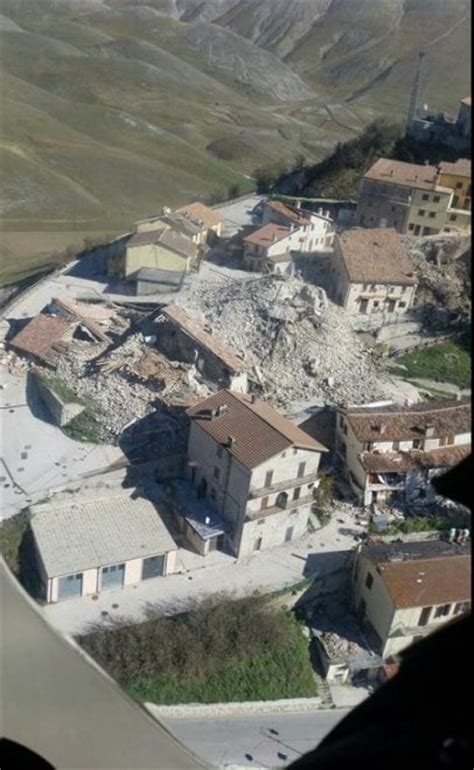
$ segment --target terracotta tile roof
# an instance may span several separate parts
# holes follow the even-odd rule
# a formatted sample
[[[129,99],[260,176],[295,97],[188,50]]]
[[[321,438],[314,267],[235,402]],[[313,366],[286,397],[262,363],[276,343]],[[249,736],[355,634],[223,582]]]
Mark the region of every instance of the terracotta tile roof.
[[[44,314],[39,314],[28,322],[24,328],[11,340],[10,345],[23,353],[27,353],[35,356],[41,359],[46,360],[54,345],[63,341],[64,337],[73,331],[77,325],[77,319],[71,319],[60,316],[55,316]]]
[[[384,158],[380,158],[368,169],[363,178],[380,182],[384,182],[408,187],[418,189],[432,190],[435,188],[438,174],[436,167],[429,165],[420,165]]]
[[[280,201],[276,200],[270,200],[265,202],[265,206],[286,217],[291,222],[298,225],[304,225],[309,223],[310,219],[307,213],[302,210],[292,206],[287,205]]]
[[[127,241],[127,248],[139,246],[158,244],[174,251],[183,256],[194,258],[198,256],[198,247],[192,240],[166,227],[158,228],[158,229],[136,233]]]
[[[344,411],[348,422],[358,440],[362,442],[402,440],[411,440],[425,437],[425,428],[434,427],[434,437],[442,438],[448,435],[467,433],[471,431],[471,405],[469,401],[454,402],[429,402],[403,408],[396,406],[392,406],[376,409],[354,407]]]
[[[469,600],[471,588],[470,574],[471,570],[470,555],[453,555],[435,559],[419,560],[411,562],[394,563],[379,565],[381,575],[394,603],[395,607],[400,608],[421,607]]]
[[[370,473],[386,473],[403,472],[420,468],[447,468],[456,465],[471,454],[471,444],[456,446],[444,447],[429,451],[413,450],[406,452],[363,452],[358,457],[364,469]]]
[[[285,238],[291,233],[290,228],[279,225],[273,223],[269,223],[244,238],[244,242],[258,245],[267,248],[272,245],[272,244]]]
[[[223,221],[223,217],[214,210],[206,206],[200,202],[194,202],[178,209],[177,212],[181,213],[188,217],[190,220],[202,222],[206,228],[216,227],[219,223]]]
[[[391,228],[376,228],[372,229],[350,229],[335,237],[351,283],[370,283],[404,285],[416,285],[414,266],[407,252],[400,234]]]
[[[471,160],[462,158],[453,163],[449,162],[442,161],[439,165],[439,170],[441,174],[447,174],[451,175],[464,177],[471,178],[472,170],[472,165]]]
[[[186,412],[192,419],[217,442],[225,445],[230,437],[234,437],[235,443],[229,450],[245,467],[251,469],[289,448],[293,447],[321,452],[328,450],[302,431],[268,405],[258,399],[253,403],[251,397],[226,390],[222,390]],[[211,417],[212,411],[224,406],[225,411],[219,416]]]
[[[53,298],[53,302],[57,308],[70,314],[71,320],[74,320],[89,330],[89,332],[97,338],[105,342],[110,342],[109,337],[101,327],[99,322],[93,319],[92,309],[86,304],[82,305],[68,299]],[[102,321],[109,318],[115,313],[109,309],[100,307],[96,309]],[[100,311],[104,311],[101,317]]]
[[[204,330],[202,326],[198,321],[187,314],[182,308],[175,305],[169,305],[161,312],[167,319],[181,328],[185,333],[218,358],[233,372],[242,372],[246,370],[246,365],[244,361],[236,356],[225,344]]]
[[[470,543],[456,544],[440,541],[421,541],[413,543],[390,543],[363,546],[360,553],[374,563],[388,590],[396,608],[401,609],[438,605],[469,600],[471,591],[470,578],[470,558],[471,548]]]

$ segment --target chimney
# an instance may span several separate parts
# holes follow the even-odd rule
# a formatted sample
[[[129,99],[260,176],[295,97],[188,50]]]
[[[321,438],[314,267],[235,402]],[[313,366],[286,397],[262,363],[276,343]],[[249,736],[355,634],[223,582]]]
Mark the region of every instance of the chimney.
[[[301,200],[297,200],[296,203],[296,208],[299,209],[301,208]]]
[[[220,416],[226,412],[227,408],[227,404],[221,404],[217,409],[217,416]]]
[[[322,215],[321,216],[323,215],[323,210],[320,206],[317,211],[318,215]]]

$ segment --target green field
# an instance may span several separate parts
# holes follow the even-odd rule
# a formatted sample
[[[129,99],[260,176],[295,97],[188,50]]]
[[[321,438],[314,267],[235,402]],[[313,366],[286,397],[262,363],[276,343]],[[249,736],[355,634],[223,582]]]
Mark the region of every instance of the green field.
[[[304,697],[311,697],[317,694],[308,648],[308,643],[301,631],[301,626],[289,612],[272,608],[264,598],[233,600],[221,595],[217,607],[205,602],[190,613],[170,618],[160,618],[136,625],[100,631],[78,639],[79,643],[136,699],[162,704],[223,702]]]
[[[396,363],[406,368],[402,370],[396,365],[391,368],[393,372],[408,379],[427,379],[439,382],[451,383],[461,388],[469,388],[471,383],[471,356],[469,340],[451,340],[433,345],[420,350],[408,353],[396,359]]]

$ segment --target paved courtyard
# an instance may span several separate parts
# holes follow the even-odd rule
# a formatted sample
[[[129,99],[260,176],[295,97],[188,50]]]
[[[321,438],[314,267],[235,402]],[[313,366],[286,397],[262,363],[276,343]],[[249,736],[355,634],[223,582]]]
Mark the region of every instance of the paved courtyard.
[[[352,515],[347,512],[335,515],[327,526],[313,533],[309,532],[300,540],[266,551],[258,552],[238,561],[226,554],[214,551],[206,558],[180,548],[180,572],[163,578],[156,578],[138,584],[104,592],[94,599],[90,596],[67,600],[43,607],[44,616],[63,633],[74,634],[86,631],[90,624],[106,623],[108,619],[125,618],[131,622],[140,622],[154,614],[169,615],[185,610],[195,602],[222,592],[237,597],[249,595],[257,591],[267,593],[295,584],[308,575],[322,576],[343,567],[356,543],[354,535],[362,529],[354,524]]]

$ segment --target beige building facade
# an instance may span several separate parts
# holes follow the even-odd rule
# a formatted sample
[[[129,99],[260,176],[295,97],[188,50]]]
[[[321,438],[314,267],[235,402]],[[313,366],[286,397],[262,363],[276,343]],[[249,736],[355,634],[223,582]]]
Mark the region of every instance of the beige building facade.
[[[257,551],[283,544],[299,537],[305,532],[313,501],[313,491],[319,482],[318,471],[321,454],[325,448],[261,401],[228,391],[222,391],[189,410],[191,424],[188,447],[188,479],[191,486],[221,518],[227,532],[227,543],[233,553],[239,558]]]
[[[416,280],[413,266],[399,235],[394,229],[386,228],[376,229],[354,229],[346,231],[335,238],[332,271],[333,293],[335,301],[342,305],[349,315],[402,314],[413,306],[416,289]]]
[[[356,555],[353,571],[353,605],[359,619],[369,632],[372,645],[385,660],[396,655],[412,643],[431,633],[448,621],[470,609],[470,543],[451,543],[439,541],[424,541],[416,543],[392,543],[363,545]]]

